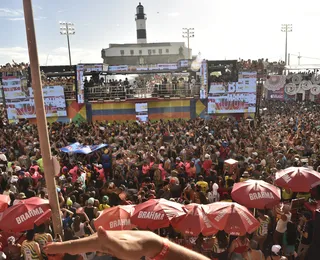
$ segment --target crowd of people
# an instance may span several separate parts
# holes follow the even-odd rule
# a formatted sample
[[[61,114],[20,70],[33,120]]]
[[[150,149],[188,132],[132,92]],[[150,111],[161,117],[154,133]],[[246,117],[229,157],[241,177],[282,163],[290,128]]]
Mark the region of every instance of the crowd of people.
[[[163,198],[185,204],[195,203],[206,204],[218,201],[232,201],[230,194],[234,183],[251,179],[261,179],[273,183],[275,171],[292,166],[311,167],[319,172],[320,160],[320,106],[312,103],[266,101],[260,106],[264,108],[259,125],[250,120],[229,118],[164,121],[142,123],[136,122],[113,122],[75,123],[67,124],[55,123],[48,125],[52,153],[57,157],[61,165],[61,172],[56,178],[57,189],[63,222],[65,241],[90,236],[96,231],[92,221],[105,209],[119,205],[138,204],[153,198]],[[273,210],[260,210],[255,213],[261,225],[253,234],[240,237],[231,237],[223,231],[209,237],[189,237],[169,228],[160,230],[160,234],[183,246],[198,252],[212,259],[279,259],[282,255],[290,259],[307,259],[306,254],[313,238],[312,214],[304,211],[299,221],[290,221],[292,216],[289,206],[285,206],[281,217],[277,222]],[[0,182],[0,192],[11,197],[11,205],[15,205],[18,201],[35,196],[47,198],[37,127],[24,120],[16,124],[4,124],[0,130],[0,165],[1,169]],[[2,242],[2,250],[7,259],[19,259],[21,254],[28,260],[25,251],[29,244],[33,249],[33,259],[47,258],[43,243],[51,242],[55,238],[49,221],[34,230],[28,231],[24,242],[18,241],[11,237]],[[60,149],[74,142],[90,145],[105,143],[109,144],[108,148],[86,155],[61,153]],[[319,199],[318,189],[308,193],[293,193],[287,190],[282,190],[282,198],[285,202],[295,198]],[[114,259],[99,252],[93,255],[83,254],[76,257],[66,254],[63,259]],[[232,158],[240,162],[236,171],[228,172],[224,167],[224,160]],[[85,210],[79,212],[79,207]],[[300,244],[297,240],[302,237]]]
[[[23,63],[25,62],[18,63],[13,60],[12,59],[12,63],[8,63],[4,65],[0,65],[0,72],[2,73],[6,73],[21,72],[27,70],[29,66],[28,63]]]

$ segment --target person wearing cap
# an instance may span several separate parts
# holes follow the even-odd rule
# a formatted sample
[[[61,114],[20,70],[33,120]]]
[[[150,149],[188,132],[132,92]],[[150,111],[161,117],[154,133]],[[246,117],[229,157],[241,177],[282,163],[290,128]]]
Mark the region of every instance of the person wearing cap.
[[[14,236],[11,236],[7,238],[8,245],[5,249],[4,252],[7,258],[7,259],[16,260],[20,260],[21,258],[21,245],[17,243],[16,244],[16,240]]]
[[[202,166],[204,173],[209,174],[210,168],[211,170],[212,162],[211,158],[209,154],[205,154],[203,164],[202,162]]]
[[[87,202],[87,206],[84,207],[84,211],[87,215],[90,221],[91,221],[97,217],[98,217],[98,210],[95,206],[94,208],[94,203],[95,201],[93,197],[90,197]]]
[[[109,197],[105,195],[104,197],[103,195],[102,202],[99,206],[99,211],[103,211],[105,209],[110,208],[110,205],[108,205],[109,201]]]
[[[281,249],[282,249],[280,245],[273,245],[271,249],[271,255],[267,257],[267,259],[265,260],[289,260],[284,256],[282,256]]]

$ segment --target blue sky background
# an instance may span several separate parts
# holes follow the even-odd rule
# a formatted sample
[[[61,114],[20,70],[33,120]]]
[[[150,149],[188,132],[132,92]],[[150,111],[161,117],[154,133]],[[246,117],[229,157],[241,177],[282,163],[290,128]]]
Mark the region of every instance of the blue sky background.
[[[312,0],[299,1],[277,0],[264,1],[244,0],[240,1],[236,0],[225,1],[211,0],[143,0],[143,4],[148,18],[147,23],[147,30],[148,42],[175,41],[185,41],[182,37],[182,27],[195,27],[195,38],[191,40],[191,46],[194,54],[201,52],[203,58],[210,59],[239,59],[237,58],[253,59],[262,57],[274,60],[284,59],[284,35],[281,31],[281,23],[293,23],[293,32],[289,34],[289,52],[306,57],[320,58],[320,53],[318,45],[319,40],[317,26],[320,16],[320,1]],[[135,9],[139,1],[127,0],[33,0],[40,64],[46,65],[68,64],[67,44],[65,36],[61,36],[59,32],[59,21],[74,22],[76,29],[76,35],[71,36],[72,58],[74,64],[81,62],[103,62],[100,57],[101,49],[108,47],[109,43],[136,43]],[[13,59],[17,61],[28,61],[22,0],[0,0],[1,35],[0,40],[0,65],[9,62]],[[301,64],[320,64],[320,60],[301,58]],[[291,62],[297,64],[297,58],[293,56]]]

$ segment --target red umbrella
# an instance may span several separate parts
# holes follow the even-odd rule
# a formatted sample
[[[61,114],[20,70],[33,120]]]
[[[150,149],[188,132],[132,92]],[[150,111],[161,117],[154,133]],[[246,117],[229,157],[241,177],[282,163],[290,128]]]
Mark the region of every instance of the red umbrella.
[[[286,169],[279,171],[276,173],[276,177],[275,184],[280,187],[287,188],[285,189],[290,189],[294,192],[308,192],[313,188],[319,185],[320,183],[320,173],[317,172],[308,168],[302,167],[290,167]]]
[[[131,222],[136,225],[140,228],[153,230],[161,228],[168,227],[170,223],[173,218],[182,216],[186,214],[186,210],[185,210],[183,205],[164,199],[151,199],[141,204],[137,205],[131,219]]]
[[[234,184],[231,194],[233,200],[249,208],[263,209],[266,207],[271,208],[279,203],[281,199],[281,194],[280,189],[266,182],[259,180],[248,180],[243,182],[237,183]]]
[[[6,210],[7,209],[10,202],[11,201],[9,196],[8,195],[4,195],[0,194],[0,212],[2,212]]]
[[[194,204],[190,204],[184,207],[187,209],[187,214],[172,220],[172,226],[176,229],[180,231],[185,234],[193,236],[197,236],[201,233],[205,236],[216,234],[218,231],[214,226],[212,222],[208,219],[205,209],[206,205]]]
[[[136,225],[131,224],[131,216],[134,211],[135,207],[135,205],[123,205],[125,206],[120,206],[109,208],[104,210],[94,222],[95,227],[97,231],[100,225],[101,226],[105,229],[108,230],[129,230],[133,229]]]
[[[258,221],[250,212],[247,208],[237,203],[231,202],[216,202],[208,205],[207,215],[209,219],[217,229],[222,230],[230,234],[235,236],[244,235],[247,233],[251,233],[255,231],[260,225]]]
[[[34,223],[35,223],[36,226],[39,226],[44,223],[48,220],[50,219],[52,214],[51,209],[48,209],[48,210],[41,215],[41,216],[36,219]]]
[[[50,209],[49,201],[42,199],[38,197],[33,197],[28,199],[19,201],[17,204],[11,207],[4,211],[2,217],[0,221],[0,229],[4,231],[8,231],[19,232],[29,230],[34,228],[34,222],[43,214]]]

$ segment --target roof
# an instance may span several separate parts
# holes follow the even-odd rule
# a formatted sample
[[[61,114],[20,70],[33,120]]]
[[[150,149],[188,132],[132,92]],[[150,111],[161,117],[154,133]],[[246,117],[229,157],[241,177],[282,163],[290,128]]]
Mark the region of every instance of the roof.
[[[160,42],[156,43],[138,43],[120,44],[109,44],[109,48],[120,47],[149,47],[166,46],[171,46],[173,44],[180,44],[184,46],[186,44],[183,42]]]

